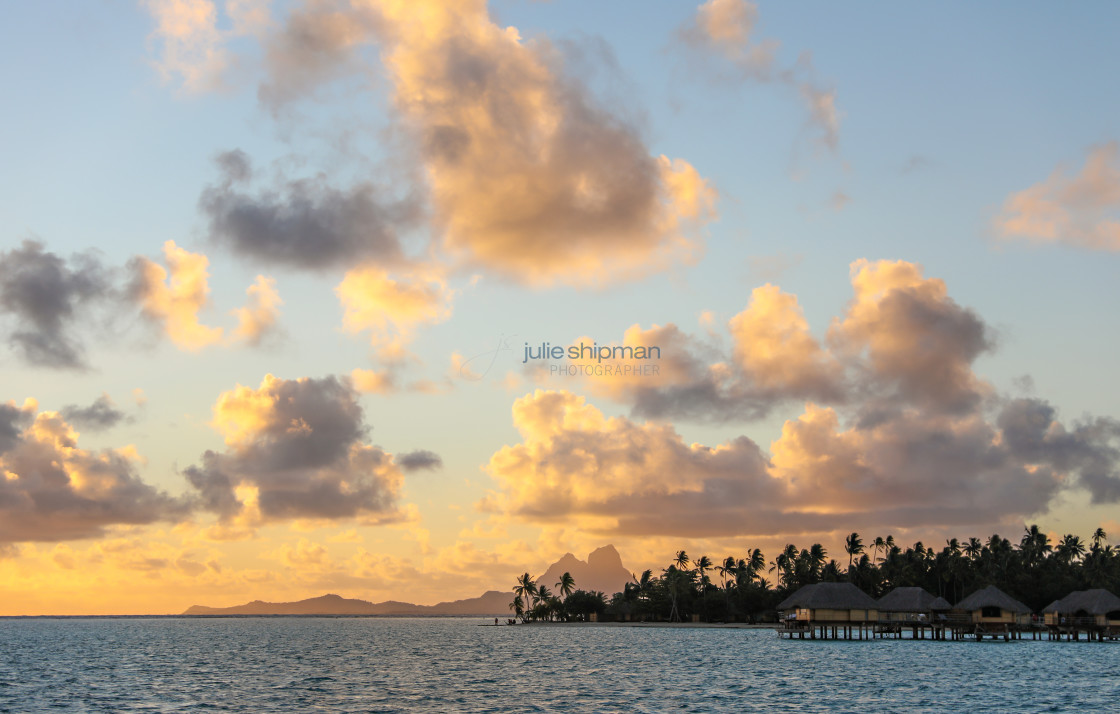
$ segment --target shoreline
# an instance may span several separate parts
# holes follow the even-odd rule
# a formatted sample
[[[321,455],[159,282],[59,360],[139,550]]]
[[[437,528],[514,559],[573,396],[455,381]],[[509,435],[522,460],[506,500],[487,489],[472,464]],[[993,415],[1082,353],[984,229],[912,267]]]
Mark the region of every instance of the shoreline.
[[[711,629],[764,629],[777,630],[780,626],[776,623],[694,622],[633,622],[611,621],[609,622],[548,622],[518,623],[512,626],[502,622],[496,626],[565,627],[625,627],[648,628],[688,628]],[[495,626],[492,622],[480,626]]]

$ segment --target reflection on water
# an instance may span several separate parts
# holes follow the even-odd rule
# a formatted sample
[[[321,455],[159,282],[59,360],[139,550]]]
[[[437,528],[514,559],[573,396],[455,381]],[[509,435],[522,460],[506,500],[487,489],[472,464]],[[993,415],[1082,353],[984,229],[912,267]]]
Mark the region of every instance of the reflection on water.
[[[288,711],[371,712],[549,712],[768,711],[935,712],[957,710],[1022,712],[1115,710],[1120,696],[1120,643],[993,642],[989,643],[877,640],[869,642],[782,641],[771,630],[545,626],[479,627],[476,619],[240,618],[236,619],[128,619],[0,620],[0,712],[59,711],[87,712]]]

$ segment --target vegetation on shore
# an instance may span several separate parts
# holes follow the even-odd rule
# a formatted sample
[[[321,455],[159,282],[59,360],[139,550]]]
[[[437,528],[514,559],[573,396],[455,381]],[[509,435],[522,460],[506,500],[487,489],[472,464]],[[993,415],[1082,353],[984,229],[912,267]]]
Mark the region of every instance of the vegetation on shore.
[[[550,590],[547,584],[534,582],[528,571],[518,578],[517,583],[513,588],[515,597],[509,606],[516,618],[523,622],[550,621],[589,621],[593,613],[600,615],[605,612],[607,605],[603,592],[576,590],[573,576],[568,572],[564,572],[555,586],[557,595]]]
[[[851,582],[876,599],[896,587],[917,586],[954,603],[981,587],[993,585],[1037,611],[1074,590],[1104,588],[1120,594],[1120,551],[1107,544],[1107,534],[1098,527],[1088,543],[1076,535],[1065,535],[1055,544],[1035,525],[1030,525],[1016,544],[996,534],[988,538],[950,539],[939,549],[917,542],[903,550],[890,535],[866,541],[857,533],[850,533],[845,542],[846,566],[831,557],[820,543],[801,550],[791,543],[769,562],[758,548],[739,558],[728,556],[718,563],[707,556],[692,559],[682,549],[659,575],[648,569],[605,602],[602,594],[557,587],[565,599],[554,597],[549,589],[535,584],[527,572],[513,589],[517,596],[510,607],[523,622],[558,619],[588,619],[591,612],[597,612],[601,618],[679,622],[697,616],[704,621],[764,621],[774,619],[776,605],[790,593],[803,586],[819,582]]]

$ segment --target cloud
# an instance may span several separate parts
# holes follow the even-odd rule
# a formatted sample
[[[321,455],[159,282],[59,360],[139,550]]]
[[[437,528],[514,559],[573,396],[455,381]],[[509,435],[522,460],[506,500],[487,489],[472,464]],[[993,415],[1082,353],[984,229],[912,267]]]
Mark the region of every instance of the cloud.
[[[418,326],[441,323],[450,317],[455,292],[448,287],[442,275],[437,271],[422,267],[390,273],[381,267],[370,265],[349,271],[335,290],[343,307],[343,328],[350,333],[370,331],[371,342],[377,350],[379,358],[388,363],[400,363],[410,356],[406,348]]]
[[[189,252],[169,240],[164,243],[164,257],[168,268],[140,255],[130,262],[130,269],[133,275],[132,291],[147,318],[163,327],[165,334],[177,346],[194,352],[221,340],[222,329],[201,324],[197,313],[209,305],[208,258],[202,254]]]
[[[693,19],[679,30],[678,36],[687,46],[700,53],[714,55],[729,63],[733,69],[732,78],[739,81],[778,82],[796,89],[808,113],[808,123],[819,131],[822,143],[833,152],[838,149],[841,115],[836,104],[836,93],[834,89],[822,87],[815,75],[811,52],[802,52],[794,66],[787,68],[778,68],[776,58],[781,43],[773,39],[756,40],[755,36],[758,23],[758,5],[750,0],[709,0],[699,6]],[[717,78],[728,76],[725,70],[709,67]]]
[[[61,408],[60,413],[65,420],[76,427],[90,431],[98,431],[110,429],[120,423],[129,419],[128,415],[116,407],[111,398],[107,394],[103,394],[88,406],[70,405]]]
[[[202,508],[217,513],[226,525],[251,527],[261,523],[298,519],[359,519],[370,524],[399,521],[405,516],[398,506],[403,477],[391,454],[364,442],[367,431],[356,391],[348,381],[335,378],[285,380],[267,374],[258,389],[240,386],[221,395],[214,406],[212,426],[225,438],[226,448],[223,452],[206,451],[199,464],[183,471]]]
[[[235,150],[220,154],[216,161],[221,172],[221,180],[205,189],[199,200],[200,209],[208,219],[210,240],[242,256],[273,265],[314,270],[350,266],[359,261],[373,259],[385,263],[399,262],[402,256],[397,230],[414,224],[421,212],[415,198],[391,200],[371,183],[360,183],[344,191],[330,186],[323,175],[308,179],[283,181],[278,188],[254,192],[246,190],[253,176],[250,159],[243,151]]]
[[[668,425],[639,425],[623,418],[608,418],[573,393],[537,391],[514,402],[514,423],[522,436],[521,444],[504,447],[493,455],[486,469],[502,489],[482,503],[483,509],[502,512],[536,522],[561,521],[578,516],[600,524],[598,530],[678,532],[677,519],[682,513],[693,519],[702,508],[709,528],[726,528],[742,515],[744,504],[754,498],[763,503],[779,497],[781,484],[766,474],[765,458],[754,443],[744,438],[714,449],[697,444],[687,446]],[[677,503],[677,517],[667,507],[670,502]]]
[[[195,93],[225,89],[229,86],[232,72],[238,67],[239,59],[227,46],[232,39],[249,35],[260,35],[269,25],[271,20],[268,6],[271,0],[226,0],[222,6],[212,0],[140,0],[155,22],[155,28],[149,37],[160,44],[160,57],[153,63],[166,83],[177,79],[184,92]],[[218,8],[223,10],[224,24]]]
[[[31,365],[55,368],[81,369],[86,366],[84,346],[75,333],[88,318],[90,309],[100,303],[105,303],[117,297],[112,272],[107,269],[91,254],[76,254],[66,260],[46,250],[40,242],[27,240],[18,248],[0,253],[0,315],[9,315],[16,323],[8,336],[9,344],[24,361]]]
[[[767,454],[745,435],[715,446],[688,444],[668,424],[638,423],[622,417],[608,418],[576,394],[539,390],[514,402],[513,418],[522,442],[494,452],[486,469],[500,486],[479,504],[480,509],[538,525],[568,523],[583,530],[612,535],[697,537],[821,533],[853,528],[907,528],[940,525],[984,527],[1045,512],[1056,495],[1070,488],[1101,489],[1093,479],[1100,473],[1112,491],[1101,493],[1112,502],[1120,497],[1120,452],[1098,433],[1099,422],[1079,431],[1073,445],[1027,436],[1032,454],[1012,425],[1022,407],[1013,403],[988,418],[981,414],[937,415],[913,408],[901,412],[894,419],[867,426],[857,422],[845,427],[837,410],[808,403],[802,416],[787,421]],[[1043,419],[1045,429],[1063,431],[1058,423]],[[1116,439],[1115,423],[1108,422],[1109,439]]]
[[[1042,243],[1064,243],[1092,250],[1120,251],[1120,143],[1113,141],[1092,147],[1080,172],[1070,177],[1063,166],[1058,166],[1048,179],[1023,190],[1012,194],[1005,200],[1002,211],[993,221],[997,235],[1007,240],[1024,239]]]
[[[642,329],[638,324],[627,329],[621,346],[660,348],[661,358],[643,362],[657,368],[656,373],[633,377],[594,373],[586,379],[592,393],[631,404],[633,416],[658,419],[683,418],[704,421],[722,421],[763,418],[776,406],[795,400],[845,401],[849,387],[844,366],[812,336],[796,297],[769,283],[753,290],[748,306],[725,323],[730,350],[713,341],[692,337],[673,324]],[[600,361],[592,360],[571,360],[588,368],[598,364],[622,367],[634,360],[616,359]],[[589,337],[576,341],[591,345]]]
[[[165,267],[141,255],[130,260],[125,271],[105,266],[92,254],[76,254],[66,260],[48,251],[37,241],[24,241],[21,247],[0,253],[0,318],[8,317],[12,325],[7,338],[12,349],[30,366],[66,369],[86,369],[86,349],[80,335],[96,319],[102,335],[115,319],[134,312],[137,306],[145,318],[159,326],[177,347],[194,351],[222,340],[223,328],[202,325],[198,313],[209,304],[208,260],[205,255],[184,250],[171,241],[164,243]],[[233,312],[240,322],[232,334],[236,340],[256,344],[275,327],[280,301],[271,278],[259,275],[255,284],[249,288],[247,306]]]
[[[18,408],[11,402],[0,407],[0,544],[29,541],[61,541],[102,536],[111,525],[144,524],[180,518],[187,513],[186,504],[143,482],[136,474],[136,464],[142,460],[133,447],[92,451],[79,448],[77,434],[58,412],[37,412],[37,404],[30,399]]]
[[[210,306],[209,259],[203,254],[190,252],[176,245],[173,240],[164,243],[165,267],[143,256],[133,257],[128,267],[132,277],[128,292],[140,307],[145,318],[161,327],[165,335],[179,348],[194,352],[222,341],[224,330],[220,327],[203,325],[198,314]],[[246,305],[231,312],[238,320],[230,341],[258,345],[268,335],[276,331],[281,301],[272,278],[260,274],[248,289]]]
[[[769,393],[794,398],[839,399],[843,377],[841,366],[832,355],[826,352],[812,335],[796,296],[768,283],[753,290],[748,307],[730,320],[728,326],[732,338],[734,362],[756,387]]]
[[[858,359],[857,369],[863,373],[864,387],[874,392],[889,390],[907,403],[935,409],[962,412],[974,409],[991,388],[973,373],[971,365],[978,356],[994,347],[994,336],[990,328],[971,310],[962,307],[948,296],[945,283],[939,279],[924,277],[920,266],[904,261],[869,261],[861,259],[851,264],[851,279],[855,295],[842,319],[834,319],[827,336],[834,352],[850,361]]]
[[[484,268],[517,283],[595,285],[642,276],[680,261],[692,262],[701,252],[700,227],[714,216],[716,192],[687,161],[652,155],[637,130],[566,69],[563,54],[543,38],[524,42],[515,29],[496,26],[483,4],[428,0],[412,3],[380,3],[362,7],[326,2],[305,3],[267,43],[269,76],[261,90],[266,104],[301,96],[354,64],[360,42],[379,42],[403,133],[410,139],[426,179],[434,226],[442,252],[468,265]],[[282,69],[298,63],[302,71],[287,74]]]
[[[841,114],[836,104],[836,89],[820,87],[813,79],[802,80],[798,85],[799,92],[808,111],[810,124],[818,128],[821,141],[831,150],[835,152],[838,148]],[[807,53],[800,63],[810,68],[808,74],[812,77],[811,62]]]
[[[229,61],[222,33],[218,28],[218,16],[216,4],[210,0],[141,0],[156,22],[156,27],[152,36],[162,43],[162,56],[156,65],[165,82],[177,76],[184,89],[191,92],[219,89]]]
[[[374,7],[336,2],[332,0],[309,0],[291,11],[282,27],[267,37],[265,43],[266,80],[258,90],[258,99],[275,114],[288,104],[303,97],[315,95],[317,91],[339,77],[364,70],[366,66],[361,50],[380,26],[380,15]]]
[[[745,0],[709,0],[698,7],[693,24],[684,26],[680,33],[682,39],[692,46],[709,47],[731,61],[744,78],[768,81],[772,78],[775,60],[774,56],[780,44],[777,40],[754,41],[752,37],[758,23],[758,8],[756,3]]]
[[[1001,412],[999,422],[1006,445],[1023,460],[1063,473],[1075,472],[1079,474],[1079,486],[1088,490],[1094,504],[1108,504],[1120,502],[1120,473],[1117,468],[1120,463],[1120,421],[1108,417],[1089,418],[1069,429],[1057,421],[1057,410],[1044,400],[1029,398],[1010,400]]]
[[[283,303],[275,287],[275,280],[258,274],[254,284],[247,289],[247,304],[243,307],[234,310],[232,314],[237,318],[238,324],[233,334],[234,338],[255,346],[260,344],[263,339],[277,329],[276,324],[279,314],[279,306]]]
[[[673,324],[643,329],[637,324],[627,330],[621,345],[661,347],[661,359],[647,362],[657,368],[656,374],[631,377],[595,373],[586,379],[591,393],[632,405],[632,416],[659,419],[684,418],[703,422],[760,419],[779,406],[794,401],[860,406],[866,419],[887,419],[894,409],[912,406],[936,412],[969,413],[995,391],[972,371],[972,362],[995,346],[995,334],[977,314],[952,300],[942,280],[924,277],[921,266],[903,261],[860,261],[851,264],[851,279],[855,295],[842,316],[833,320],[823,343],[812,334],[797,297],[769,283],[753,290],[746,308],[726,322],[726,334],[713,330],[708,316],[708,338],[691,336]],[[617,367],[629,361],[615,359],[602,362]],[[588,367],[596,360],[583,360]]]
[[[389,28],[385,59],[395,87],[395,102],[407,128],[415,138],[429,178],[429,188],[444,249],[517,282],[536,285],[564,284],[593,285],[647,274],[679,260],[690,263],[700,252],[700,240],[693,230],[712,216],[716,193],[687,161],[652,156],[635,130],[597,100],[579,80],[565,73],[562,56],[543,38],[524,43],[515,29],[494,25],[482,4],[422,2],[382,7]]]
[[[395,373],[389,369],[380,371],[355,368],[350,375],[351,382],[358,393],[388,394],[397,390],[396,377]]]
[[[437,454],[428,450],[417,450],[400,455],[397,460],[402,469],[408,472],[423,470],[436,470],[442,468],[443,464],[442,458]]]

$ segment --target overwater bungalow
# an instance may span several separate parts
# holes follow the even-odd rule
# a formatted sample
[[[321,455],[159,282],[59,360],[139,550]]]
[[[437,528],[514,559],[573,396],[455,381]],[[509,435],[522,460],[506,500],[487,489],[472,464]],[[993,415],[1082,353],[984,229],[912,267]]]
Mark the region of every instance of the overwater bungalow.
[[[1024,604],[1016,600],[994,586],[988,586],[969,595],[953,607],[948,618],[953,639],[960,639],[967,635],[974,635],[979,640],[986,636],[997,637],[1002,636],[1004,640],[1020,639],[1022,631],[1031,629],[1031,609]]]
[[[875,631],[881,636],[892,635],[901,638],[904,628],[910,629],[914,639],[924,639],[927,628],[932,639],[943,639],[948,621],[947,615],[952,606],[943,598],[933,595],[920,587],[897,587],[878,600],[879,621]]]
[[[810,639],[822,638],[871,639],[875,624],[878,620],[878,607],[875,601],[852,583],[820,583],[801,587],[778,605],[782,626],[778,633],[805,639],[807,634]]]
[[[1045,607],[1042,612],[1050,639],[1061,639],[1064,635],[1067,639],[1076,640],[1080,639],[1080,634],[1084,631],[1088,640],[1101,641],[1120,638],[1120,597],[1105,589],[1100,588],[1073,592]]]

